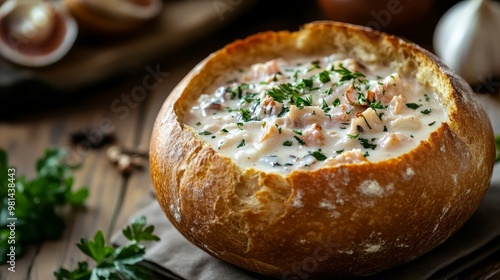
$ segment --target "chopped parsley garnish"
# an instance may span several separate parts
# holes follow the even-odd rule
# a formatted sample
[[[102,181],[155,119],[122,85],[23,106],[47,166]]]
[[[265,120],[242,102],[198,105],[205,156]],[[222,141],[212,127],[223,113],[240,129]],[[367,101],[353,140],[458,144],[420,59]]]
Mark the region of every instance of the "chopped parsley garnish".
[[[419,108],[421,105],[414,103],[407,103],[406,106],[411,109],[415,110]]]
[[[241,84],[239,85],[234,87],[230,89],[229,89],[231,93],[231,99],[235,99],[237,96],[239,100],[240,99],[243,97],[243,89],[248,89],[249,87],[249,85],[247,84]]]
[[[318,75],[319,80],[323,83],[326,83],[331,81],[331,79],[329,75],[329,72],[325,70],[325,71],[320,72]]]
[[[341,103],[341,102],[339,98],[336,98],[332,103],[333,106],[336,107],[340,105]]]
[[[335,151],[337,154],[340,154],[344,152],[344,149],[339,150]]]
[[[351,134],[347,134],[347,137],[350,139],[354,139],[358,138],[359,134],[354,134],[356,135]]]
[[[258,94],[256,93],[247,93],[243,98],[244,101],[248,103],[250,103],[254,101],[258,101],[256,102],[259,103],[257,98],[256,100],[255,97]]]
[[[293,132],[297,134],[302,136],[303,135],[301,130],[292,130]]]
[[[244,138],[237,147],[238,148],[242,147],[246,145]]]
[[[268,95],[276,101],[282,103],[284,102],[284,100],[288,99],[288,96],[285,90],[283,90],[287,88],[282,87],[286,85],[283,85],[285,84],[277,86],[280,88],[272,88],[268,90],[267,95]]]
[[[304,88],[311,88],[313,85],[313,80],[311,79],[305,79],[303,78],[301,82],[302,83],[300,83],[296,86],[300,88],[306,87]]]
[[[372,102],[370,102],[369,105],[372,109],[376,111],[378,109],[385,109],[388,107],[383,105],[382,105],[381,101],[378,101],[374,103]]]
[[[313,70],[318,69],[319,69],[321,68],[319,64],[312,64],[312,66],[306,71],[309,72]]]
[[[288,140],[284,142],[283,141],[283,146],[292,146],[293,144],[293,142],[289,140]]]
[[[317,150],[319,151],[315,151],[313,152],[309,151],[308,153],[317,159],[317,160],[322,161],[326,160],[328,158],[323,154],[321,153],[321,149]]]
[[[229,131],[227,129],[223,128],[221,131],[221,132],[228,133]]]
[[[295,86],[289,83],[285,84],[281,84],[269,90],[268,90],[267,94],[276,101],[282,103],[286,100],[289,100],[291,104],[296,104],[300,109],[304,106],[312,106],[312,96],[310,95],[303,98],[302,94],[305,88],[304,79],[299,85]],[[310,81],[312,86],[312,80],[307,80]]]
[[[363,114],[359,115],[363,118],[366,124],[369,129],[372,129],[372,127],[371,127],[366,119],[366,118]]]
[[[377,146],[376,144],[373,144],[374,138],[371,139],[371,141],[368,139],[363,138],[359,138],[359,141],[362,146],[366,149],[370,149],[375,150]]]
[[[197,122],[196,125],[199,126],[201,125],[201,122]]]
[[[333,88],[331,87],[329,88],[325,91],[326,96],[327,95],[331,95],[333,92]]]
[[[387,127],[384,125],[383,131],[386,132],[388,131]]]
[[[437,121],[434,121],[428,124],[429,126],[433,126],[436,122]]]
[[[293,97],[292,96],[292,101],[294,102],[291,102],[292,104],[295,103],[297,107],[301,109],[305,106],[312,106],[312,95],[309,95],[304,98],[300,97],[301,96]]]
[[[362,155],[366,158],[371,155],[367,152],[369,151],[367,151]]]
[[[326,113],[328,113],[331,109],[328,105],[324,99],[322,99],[322,105],[321,109]]]
[[[289,110],[289,108],[285,106],[284,107],[283,105],[282,110],[278,115],[278,117],[283,117]]]
[[[421,113],[426,115],[430,113],[431,113],[431,109],[426,109],[422,111],[421,112]]]
[[[306,144],[303,140],[296,136],[294,136],[294,137],[300,145],[305,145]]]
[[[197,134],[201,135],[211,135],[212,133],[208,131],[204,131]]]
[[[252,117],[251,116],[250,111],[245,109],[240,109],[240,111],[241,119],[246,122],[250,121]]]
[[[341,75],[342,76],[340,80],[340,82],[348,81],[366,77],[363,73],[357,71],[353,72],[352,72],[343,66],[342,62],[339,66],[339,69],[334,69],[334,67],[332,67],[332,71],[337,73]]]

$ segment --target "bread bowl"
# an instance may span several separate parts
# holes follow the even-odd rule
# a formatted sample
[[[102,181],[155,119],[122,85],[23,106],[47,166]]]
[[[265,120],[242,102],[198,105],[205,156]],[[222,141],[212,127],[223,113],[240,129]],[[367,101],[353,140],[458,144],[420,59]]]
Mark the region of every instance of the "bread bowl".
[[[212,54],[193,69],[169,95],[158,115],[153,129],[150,150],[151,176],[157,199],[169,220],[191,242],[216,257],[251,271],[284,279],[308,279],[357,276],[371,274],[417,258],[440,244],[461,227],[478,206],[489,184],[495,154],[492,129],[488,118],[468,85],[430,53],[415,45],[367,28],[335,22],[315,22],[306,25],[298,32],[265,32],[235,42]],[[397,119],[407,119],[412,115],[414,120],[398,124]],[[275,151],[278,160],[265,159]],[[389,132],[395,137],[382,139]],[[385,76],[377,78],[377,70]],[[421,129],[422,134],[411,133]]]

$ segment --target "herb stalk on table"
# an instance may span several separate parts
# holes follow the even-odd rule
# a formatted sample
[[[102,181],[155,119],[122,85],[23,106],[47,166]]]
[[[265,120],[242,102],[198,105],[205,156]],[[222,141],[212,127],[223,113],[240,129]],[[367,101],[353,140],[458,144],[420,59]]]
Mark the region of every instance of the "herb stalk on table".
[[[83,206],[84,202],[88,195],[88,190],[82,187],[76,191],[72,191],[73,183],[72,171],[77,167],[68,165],[63,161],[67,153],[62,149],[47,149],[44,156],[36,162],[36,177],[30,180],[25,177],[9,172],[8,157],[5,151],[0,149],[0,262],[4,263],[11,246],[15,247],[17,256],[21,256],[23,247],[27,244],[36,243],[59,238],[65,226],[64,220],[57,212],[59,208],[65,205],[78,206]],[[15,239],[9,239],[10,230],[7,226],[11,221],[7,218],[15,218]],[[15,184],[15,192],[8,191],[10,184]]]
[[[95,267],[89,271],[89,266],[87,262],[79,262],[77,268],[72,271],[62,268],[57,269],[54,274],[58,280],[84,280],[117,279],[131,280],[140,279],[149,279],[148,270],[139,264],[144,258],[145,246],[139,243],[146,241],[160,241],[159,237],[153,234],[154,226],[151,225],[146,227],[147,219],[143,216],[134,221],[122,231],[124,235],[131,243],[114,248],[105,244],[103,233],[99,230],[95,235],[93,240],[81,239],[77,246],[84,254],[92,258],[96,263]]]

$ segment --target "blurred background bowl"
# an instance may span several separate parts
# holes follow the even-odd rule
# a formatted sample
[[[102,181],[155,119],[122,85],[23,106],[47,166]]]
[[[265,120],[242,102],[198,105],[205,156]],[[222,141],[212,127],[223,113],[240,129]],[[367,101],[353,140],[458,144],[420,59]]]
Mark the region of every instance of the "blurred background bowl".
[[[317,0],[318,5],[322,12],[328,19],[338,21],[368,26],[377,30],[392,32],[401,31],[405,31],[405,29],[415,29],[422,24],[422,20],[430,13],[433,6],[433,0],[420,0],[416,1],[412,0]]]

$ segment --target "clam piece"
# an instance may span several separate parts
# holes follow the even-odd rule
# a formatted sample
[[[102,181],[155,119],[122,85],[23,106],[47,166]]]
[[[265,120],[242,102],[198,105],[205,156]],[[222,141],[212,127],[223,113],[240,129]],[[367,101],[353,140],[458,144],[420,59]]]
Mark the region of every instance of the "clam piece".
[[[78,32],[78,28],[75,20],[70,16],[59,2],[55,1],[23,0],[7,0],[0,8],[0,55],[13,62],[24,66],[37,67],[45,66],[53,63],[59,60],[69,51],[76,39]]]
[[[128,32],[139,28],[144,23],[158,16],[162,9],[162,4],[161,0],[72,0],[64,0],[65,5],[69,8],[80,25],[81,29],[96,34],[119,34]]]

